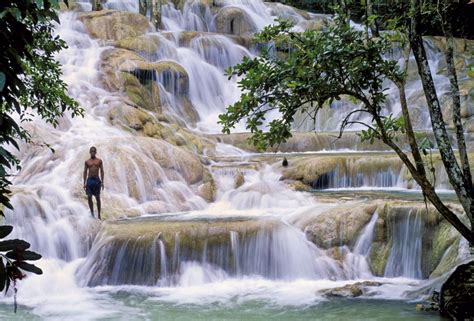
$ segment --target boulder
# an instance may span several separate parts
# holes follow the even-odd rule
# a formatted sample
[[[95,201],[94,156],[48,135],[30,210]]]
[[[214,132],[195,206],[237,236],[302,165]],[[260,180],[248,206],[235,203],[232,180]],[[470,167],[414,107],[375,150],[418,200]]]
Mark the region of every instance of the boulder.
[[[150,115],[140,108],[131,106],[126,104],[120,104],[122,105],[113,106],[110,110],[108,116],[110,122],[114,125],[121,125],[128,128],[138,131],[143,130],[145,125],[150,122],[152,122],[152,118]]]
[[[383,276],[385,271],[386,264],[389,257],[392,245],[391,242],[386,243],[384,242],[374,241],[371,246],[371,248],[368,259],[369,265],[373,274],[377,276]]]
[[[440,311],[442,315],[449,317],[454,320],[470,320],[474,319],[474,260],[456,267],[456,269],[442,286],[440,293]]]
[[[304,230],[308,239],[321,248],[328,249],[334,246],[352,245],[363,228],[369,221],[377,207],[377,203],[366,204],[360,203],[356,206],[352,203],[339,206],[324,212],[315,217],[309,224],[304,227]]]
[[[125,93],[133,104],[154,112],[161,113],[163,109],[161,95],[161,86],[176,98],[174,102],[175,106],[168,106],[168,108],[173,108],[184,121],[196,122],[199,117],[194,107],[187,97],[189,90],[189,77],[185,69],[175,61],[164,61],[152,62],[146,61],[139,55],[131,50],[114,48],[105,50],[102,55],[101,67],[102,75],[102,81],[107,89],[114,91],[120,91]]]
[[[152,31],[152,27],[146,17],[140,14],[123,11],[106,10],[96,11],[79,14],[79,20],[82,21],[87,31],[92,37],[104,40],[119,40],[131,37],[137,37],[142,35],[149,31]]]
[[[309,158],[303,157],[291,161],[289,166],[283,170],[282,174],[282,179],[297,180],[301,181],[306,184],[310,185],[317,181],[321,176],[332,171],[336,169],[337,166],[343,164],[343,159],[335,157],[313,157]]]
[[[459,245],[459,233],[447,221],[442,221],[435,229],[431,251],[431,263],[430,270],[434,272],[430,273],[430,277],[434,277],[439,276],[453,268],[457,262],[458,249]]]
[[[311,190],[310,186],[309,186],[305,184],[300,181],[293,181],[289,180],[291,181],[285,181],[286,185],[290,187],[292,189],[296,191],[304,192],[308,192]]]
[[[146,34],[148,35],[141,35],[143,36],[122,39],[115,42],[115,47],[130,50],[149,57],[155,57],[160,48],[160,38],[156,35],[152,35]],[[149,60],[154,60],[153,58]]]
[[[221,33],[235,35],[246,35],[254,33],[257,31],[257,27],[250,16],[242,9],[237,7],[228,6],[220,9],[215,17],[215,22],[216,32]]]
[[[344,286],[330,289],[325,289],[320,291],[327,297],[358,297],[366,294],[368,290],[372,287],[378,287],[382,285],[382,283],[373,281],[365,281],[363,282],[358,282],[353,284],[349,284]]]
[[[234,188],[236,189],[243,185],[245,183],[245,179],[244,174],[240,171],[238,171],[234,177]]]
[[[215,184],[212,180],[212,182],[209,182],[201,184],[198,188],[198,195],[204,199],[208,202],[212,202],[215,200],[216,192],[217,189]]]

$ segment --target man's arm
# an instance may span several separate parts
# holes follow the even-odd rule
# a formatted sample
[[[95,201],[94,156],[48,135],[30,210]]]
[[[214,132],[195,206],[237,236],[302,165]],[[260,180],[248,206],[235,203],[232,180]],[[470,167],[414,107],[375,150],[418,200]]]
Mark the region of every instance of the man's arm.
[[[83,187],[85,190],[86,186],[87,172],[88,169],[87,162],[87,161],[84,164],[83,179]]]
[[[100,166],[99,171],[100,169],[101,185],[103,191],[104,188],[104,173],[103,162],[101,159]]]

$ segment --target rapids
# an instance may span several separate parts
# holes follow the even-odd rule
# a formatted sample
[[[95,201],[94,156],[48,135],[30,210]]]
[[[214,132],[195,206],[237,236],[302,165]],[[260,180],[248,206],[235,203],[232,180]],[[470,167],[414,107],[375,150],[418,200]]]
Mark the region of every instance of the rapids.
[[[437,315],[417,313],[407,301],[424,298],[418,290],[427,284],[423,263],[422,229],[427,225],[417,210],[396,218],[391,226],[387,264],[382,274],[372,270],[373,243],[379,246],[382,214],[375,208],[365,213],[360,229],[348,242],[325,248],[309,240],[307,228],[312,220],[342,205],[354,208],[362,207],[361,201],[334,197],[331,202],[321,201],[310,192],[296,191],[282,180],[280,156],[250,153],[232,145],[215,141],[207,149],[190,151],[181,145],[145,136],[112,124],[108,116],[112,109],[122,106],[123,94],[104,88],[100,67],[103,53],[113,47],[112,43],[91,38],[75,12],[62,12],[56,32],[70,47],[58,54],[70,93],[85,110],[85,118],[62,117],[59,127],[53,128],[38,119],[28,125],[34,144],[23,143],[18,154],[23,168],[14,175],[13,211],[6,211],[5,223],[15,225],[13,237],[25,239],[44,257],[38,264],[45,273],[41,276],[30,275],[18,284],[19,314],[11,314],[12,292],[0,299],[0,310],[8,319],[87,320],[237,320],[284,320],[343,319],[363,320],[374,318],[436,319]],[[241,95],[235,79],[226,79],[224,69],[256,54],[256,48],[244,46],[235,35],[221,33],[217,11],[197,0],[187,0],[180,9],[170,2],[162,6],[163,30],[148,32],[160,40],[158,51],[142,55],[148,62],[175,62],[186,71],[189,88],[181,88],[183,79],[166,73],[149,78],[159,87],[162,109],[195,137],[211,137],[220,130],[216,117]],[[361,173],[358,160],[349,159],[314,183],[315,189],[408,188],[406,173],[399,164],[391,163],[382,171]],[[91,218],[82,189],[83,162],[91,145],[95,145],[105,165],[104,213],[111,220],[99,222]],[[305,17],[289,6],[245,0],[213,1],[223,8],[236,8],[245,14],[251,26],[259,30],[281,16],[290,17],[302,30],[308,21],[328,18],[311,14]],[[324,293],[361,281],[373,281],[379,285],[363,288],[363,300],[332,298]],[[440,256],[464,260],[466,244],[453,237],[449,247],[439,246]],[[325,119],[318,119],[318,129],[336,130],[338,111],[354,106],[333,106]],[[138,1],[109,0],[103,5],[108,9],[138,12]],[[184,101],[189,101],[199,117],[194,123],[185,120]],[[200,193],[205,186],[214,191],[212,203]],[[419,95],[420,84],[414,81],[408,87],[410,94]],[[91,10],[89,1],[76,1],[83,11]],[[398,112],[397,102],[389,99],[388,110]],[[190,31],[200,32],[187,42],[181,39]],[[426,116],[420,116],[419,128],[427,128]],[[245,178],[238,187],[235,182],[236,172]],[[343,235],[350,228],[342,226],[333,233]],[[441,76],[437,83],[444,88],[446,79]],[[445,178],[437,187],[448,189]],[[56,152],[41,146],[46,141]],[[432,62],[439,58],[433,51],[430,56]],[[147,110],[146,115],[152,118],[157,116]]]

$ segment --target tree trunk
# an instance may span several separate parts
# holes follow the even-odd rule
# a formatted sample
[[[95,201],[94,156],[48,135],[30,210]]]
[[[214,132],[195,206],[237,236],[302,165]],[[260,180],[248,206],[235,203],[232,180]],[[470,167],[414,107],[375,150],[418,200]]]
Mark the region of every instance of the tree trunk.
[[[460,168],[454,153],[444,122],[440,105],[432,77],[424,47],[422,38],[418,31],[417,21],[419,18],[419,6],[417,0],[412,0],[412,5],[415,4],[416,15],[412,19],[412,26],[410,32],[410,42],[417,64],[419,73],[422,83],[430,115],[433,131],[443,163],[447,173],[449,180],[455,191],[459,200],[465,211],[470,217],[470,211],[471,199],[464,183],[463,173]]]
[[[444,12],[444,32],[447,39],[446,52],[445,52],[448,74],[450,81],[450,85],[451,97],[453,101],[453,122],[455,127],[457,143],[464,180],[464,184],[469,195],[471,204],[470,203],[471,208],[467,212],[471,225],[471,230],[474,230],[474,207],[472,203],[473,199],[473,192],[472,179],[469,162],[461,116],[461,105],[459,89],[454,59],[454,40],[452,32],[451,15],[449,14],[450,10],[449,3],[447,8],[445,8],[446,12]]]
[[[411,150],[415,163],[416,169],[420,175],[426,177],[426,173],[423,161],[418,146],[409,113],[405,90],[405,82],[401,83],[397,83],[397,87],[399,91],[400,102],[405,125],[406,134]],[[404,66],[404,74],[406,75],[407,72],[409,59],[411,50],[409,46],[405,49]]]
[[[412,165],[408,158],[392,141],[386,143],[394,149],[407,166],[413,177],[421,187],[423,191],[430,201],[438,210],[469,242],[472,250],[474,243],[474,225],[472,220],[474,209],[472,206],[471,190],[466,187],[464,175],[457,161],[449,139],[443,118],[441,109],[432,77],[421,35],[418,29],[418,24],[420,17],[420,0],[410,0],[412,15],[409,36],[409,41],[418,66],[418,70],[422,83],[429,111],[434,134],[442,160],[450,182],[453,187],[462,206],[471,223],[471,229],[462,223],[457,216],[442,203],[431,184],[427,181],[426,176],[420,176],[416,169]]]

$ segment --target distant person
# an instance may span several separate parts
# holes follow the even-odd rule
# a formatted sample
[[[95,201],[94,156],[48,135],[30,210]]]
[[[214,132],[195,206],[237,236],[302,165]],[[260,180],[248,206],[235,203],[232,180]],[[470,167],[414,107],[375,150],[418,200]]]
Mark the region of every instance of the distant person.
[[[93,203],[92,196],[96,198],[98,213],[98,219],[101,220],[101,209],[100,190],[104,188],[104,173],[103,164],[102,160],[96,157],[96,153],[97,151],[96,147],[91,147],[89,153],[90,151],[90,159],[86,160],[84,166],[83,179],[84,183],[83,187],[88,197],[88,202],[90,210],[92,217],[94,217]],[[100,173],[100,179],[99,176],[99,171]]]
[[[285,167],[289,166],[288,165],[288,161],[285,156],[282,162],[282,166]]]

